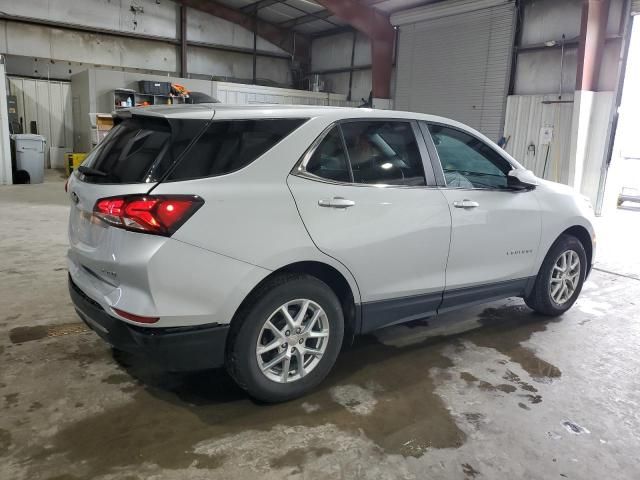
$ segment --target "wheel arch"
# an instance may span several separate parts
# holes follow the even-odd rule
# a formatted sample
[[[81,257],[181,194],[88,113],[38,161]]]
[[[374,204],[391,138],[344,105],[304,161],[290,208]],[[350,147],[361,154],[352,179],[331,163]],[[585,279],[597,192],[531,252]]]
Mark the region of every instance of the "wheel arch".
[[[361,318],[359,299],[359,292],[352,287],[346,276],[333,266],[319,261],[298,261],[284,266],[273,271],[254,286],[237,308],[230,323],[232,331],[240,320],[240,313],[248,302],[260,291],[263,286],[277,276],[288,273],[305,274],[317,278],[327,284],[337,296],[341,304],[344,316],[345,328],[343,345],[350,345],[360,329]]]
[[[591,236],[587,229],[583,226],[579,225],[575,225],[568,228],[561,233],[558,238],[564,234],[570,235],[578,239],[584,247],[587,258],[587,268],[586,275],[588,276],[592,267],[593,255],[593,245]]]

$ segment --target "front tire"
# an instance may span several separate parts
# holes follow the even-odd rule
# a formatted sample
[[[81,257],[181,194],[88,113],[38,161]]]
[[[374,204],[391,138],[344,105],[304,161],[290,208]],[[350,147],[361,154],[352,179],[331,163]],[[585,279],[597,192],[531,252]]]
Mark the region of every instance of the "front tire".
[[[315,277],[297,274],[283,274],[275,277],[259,288],[239,311],[232,326],[227,351],[227,369],[236,382],[253,397],[266,402],[277,402],[289,400],[303,395],[318,385],[326,376],[334,364],[341,348],[344,331],[344,319],[340,302],[329,286]]]
[[[530,294],[525,297],[525,304],[537,312],[549,316],[558,316],[570,309],[577,299],[581,291],[586,276],[587,266],[587,256],[583,245],[575,236],[564,234],[557,239],[548,252],[537,276],[534,287]]]

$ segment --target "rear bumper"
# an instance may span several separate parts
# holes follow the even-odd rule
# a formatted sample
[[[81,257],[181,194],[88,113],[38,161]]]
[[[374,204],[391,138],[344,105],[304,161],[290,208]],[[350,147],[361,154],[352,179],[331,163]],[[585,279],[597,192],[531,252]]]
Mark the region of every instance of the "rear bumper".
[[[77,313],[86,324],[104,340],[115,348],[134,354],[145,356],[151,361],[168,370],[177,371],[198,370],[223,366],[225,357],[225,348],[229,325],[219,325],[213,324],[201,326],[158,328],[138,327],[124,322],[108,314],[100,305],[85,294],[69,277],[69,292]]]

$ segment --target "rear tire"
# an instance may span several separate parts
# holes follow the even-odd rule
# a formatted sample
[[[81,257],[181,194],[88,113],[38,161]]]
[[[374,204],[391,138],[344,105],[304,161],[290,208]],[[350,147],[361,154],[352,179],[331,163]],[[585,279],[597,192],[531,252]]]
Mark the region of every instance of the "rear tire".
[[[327,375],[335,362],[341,347],[344,333],[344,318],[339,300],[330,287],[317,278],[299,274],[283,274],[275,277],[259,288],[239,311],[232,325],[228,342],[226,367],[229,373],[241,388],[245,389],[251,396],[266,402],[279,402],[289,400],[303,395],[318,385]]]
[[[532,309],[539,313],[549,316],[559,316],[571,308],[580,294],[588,266],[586,253],[583,244],[575,237],[564,233],[553,244],[544,260],[536,279],[534,287],[530,294],[525,297],[525,303]]]

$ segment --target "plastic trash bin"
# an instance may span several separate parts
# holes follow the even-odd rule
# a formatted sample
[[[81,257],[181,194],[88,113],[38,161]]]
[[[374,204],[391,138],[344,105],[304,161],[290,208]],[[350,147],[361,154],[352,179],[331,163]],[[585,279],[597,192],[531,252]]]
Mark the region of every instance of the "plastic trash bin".
[[[16,161],[16,166],[17,170],[25,170],[29,175],[30,179],[30,183],[43,183],[44,179],[45,147],[46,140],[43,136],[34,134],[15,134],[11,136],[15,143]]]

